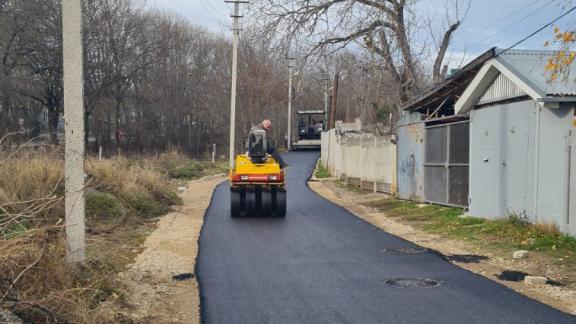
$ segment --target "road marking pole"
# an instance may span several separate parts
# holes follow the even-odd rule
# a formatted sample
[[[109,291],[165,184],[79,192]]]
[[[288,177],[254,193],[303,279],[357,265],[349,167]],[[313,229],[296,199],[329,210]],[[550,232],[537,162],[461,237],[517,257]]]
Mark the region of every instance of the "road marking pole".
[[[67,261],[71,263],[82,263],[85,259],[85,230],[84,159],[85,153],[84,132],[83,79],[82,11],[82,0],[62,0],[63,61],[64,108],[65,130],[65,216],[67,251]]]

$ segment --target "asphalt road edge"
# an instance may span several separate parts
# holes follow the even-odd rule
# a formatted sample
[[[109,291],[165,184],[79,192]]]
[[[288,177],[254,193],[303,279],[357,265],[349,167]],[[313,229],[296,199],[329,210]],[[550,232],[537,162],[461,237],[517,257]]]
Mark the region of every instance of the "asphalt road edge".
[[[446,259],[446,255],[472,255],[476,253],[463,243],[455,240],[440,238],[447,243],[440,246],[431,242],[438,241],[439,236],[423,232],[408,225],[400,223],[373,209],[341,198],[338,193],[324,183],[322,179],[311,179],[307,183],[308,187],[317,194],[379,229],[385,232],[428,249],[432,252]],[[497,272],[505,271],[509,267],[502,267],[494,271],[487,271],[481,270],[474,264],[454,262],[446,260],[454,265],[495,282],[515,291],[527,297],[538,301],[551,307],[571,315],[576,315],[576,291],[558,287],[552,287],[547,285],[530,287],[521,282],[511,282],[499,280],[493,275]],[[563,289],[565,295],[559,300],[558,295]]]
[[[199,316],[198,323],[205,323],[204,319],[206,318],[205,307],[201,307],[205,302],[205,297],[203,293],[202,286],[200,278],[199,264],[198,259],[200,254],[201,248],[201,239],[204,229],[204,223],[207,216],[210,210],[214,204],[214,194],[217,189],[221,186],[227,185],[228,180],[226,179],[214,187],[211,193],[210,201],[207,208],[205,209],[203,217],[203,222],[197,237],[197,252],[195,260],[194,270],[196,286],[198,291],[199,301],[198,306],[198,312]]]

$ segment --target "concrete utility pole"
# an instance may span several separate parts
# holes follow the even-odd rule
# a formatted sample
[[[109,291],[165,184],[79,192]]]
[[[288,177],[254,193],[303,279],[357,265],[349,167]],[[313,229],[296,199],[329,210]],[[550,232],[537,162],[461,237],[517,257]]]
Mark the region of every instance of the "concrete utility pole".
[[[67,243],[67,260],[71,263],[82,263],[85,259],[85,224],[84,167],[85,145],[84,140],[85,132],[84,128],[83,81],[83,55],[82,32],[82,0],[62,0],[63,63],[64,107],[65,131],[65,219]]]
[[[293,61],[294,63],[294,58],[289,57],[288,59],[289,75],[288,104],[287,133],[287,150],[290,151],[292,142],[291,136],[291,132],[292,128],[291,129],[292,111],[292,95],[293,97],[292,88],[293,68],[294,66]]]
[[[232,29],[233,33],[233,42],[232,65],[231,97],[230,126],[230,137],[229,160],[229,166],[231,170],[234,166],[235,152],[235,121],[236,99],[237,77],[237,55],[240,31],[241,29],[239,21],[242,16],[240,14],[240,4],[250,2],[246,0],[225,0],[226,3],[234,3],[234,12],[231,16],[233,19],[233,25]]]

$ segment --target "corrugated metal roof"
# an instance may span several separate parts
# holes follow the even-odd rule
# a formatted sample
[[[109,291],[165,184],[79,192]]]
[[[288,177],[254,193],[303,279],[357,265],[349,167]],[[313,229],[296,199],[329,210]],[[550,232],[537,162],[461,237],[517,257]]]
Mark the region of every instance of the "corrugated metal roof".
[[[435,110],[448,96],[453,95],[459,96],[474,77],[484,63],[495,56],[496,52],[496,48],[492,48],[476,58],[457,72],[441,82],[426,90],[404,103],[399,107],[403,110],[412,111],[417,111],[424,113],[429,109]]]
[[[576,96],[576,83],[573,79],[576,72],[576,67],[573,63],[568,72],[568,76],[567,81],[560,77],[556,81],[550,82],[549,79],[550,76],[546,74],[545,67],[547,65],[548,59],[555,55],[555,51],[527,50],[513,50],[503,52],[497,50],[497,59],[519,77],[536,88],[534,90],[546,96]]]
[[[485,92],[482,96],[478,102],[478,106],[479,105],[490,103],[526,95],[527,94],[523,91],[515,84],[511,81],[504,75],[500,73]]]

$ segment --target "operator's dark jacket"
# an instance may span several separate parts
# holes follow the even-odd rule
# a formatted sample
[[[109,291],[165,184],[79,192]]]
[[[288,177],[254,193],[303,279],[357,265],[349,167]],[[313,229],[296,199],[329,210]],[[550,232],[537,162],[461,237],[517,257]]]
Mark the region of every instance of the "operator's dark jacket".
[[[270,137],[268,137],[268,131],[267,131],[263,128],[262,124],[259,124],[252,127],[250,131],[258,130],[262,130],[266,131],[267,135],[266,139],[267,141],[267,153],[271,155],[280,165],[281,168],[284,168],[286,165],[285,161],[282,158],[278,151],[276,150],[274,140]]]

